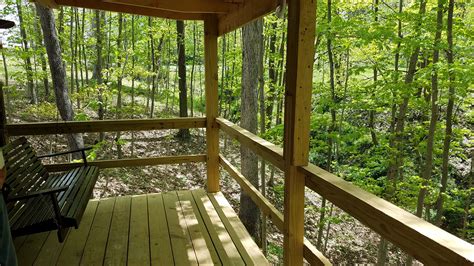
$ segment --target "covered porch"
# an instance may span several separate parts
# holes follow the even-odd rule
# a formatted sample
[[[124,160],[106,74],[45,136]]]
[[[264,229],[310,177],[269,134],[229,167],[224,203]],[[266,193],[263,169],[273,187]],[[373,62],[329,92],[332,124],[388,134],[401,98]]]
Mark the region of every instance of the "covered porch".
[[[163,265],[213,264],[218,265],[268,265],[268,262],[248,233],[227,201],[221,193],[207,193],[201,189],[196,190],[179,191],[131,196],[125,196],[91,200],[87,207],[79,229],[70,231],[64,243],[58,243],[55,231],[21,237],[14,239],[20,265]]]

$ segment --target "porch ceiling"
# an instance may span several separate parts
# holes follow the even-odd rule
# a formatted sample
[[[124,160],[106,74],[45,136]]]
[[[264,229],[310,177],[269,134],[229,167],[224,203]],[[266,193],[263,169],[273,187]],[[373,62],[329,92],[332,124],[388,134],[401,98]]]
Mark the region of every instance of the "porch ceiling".
[[[172,19],[181,20],[203,20],[207,17],[214,15],[218,17],[218,23],[219,35],[223,34],[236,29],[251,21],[267,14],[275,9],[280,1],[276,0],[35,0],[46,6],[54,8],[61,6],[68,6],[134,14]]]

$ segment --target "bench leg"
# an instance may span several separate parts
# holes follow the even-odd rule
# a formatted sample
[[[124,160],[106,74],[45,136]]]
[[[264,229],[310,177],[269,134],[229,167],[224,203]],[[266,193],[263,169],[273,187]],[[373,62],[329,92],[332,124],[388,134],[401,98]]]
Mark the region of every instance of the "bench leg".
[[[59,242],[61,243],[63,242],[66,235],[67,235],[68,229],[63,226],[62,216],[60,210],[55,194],[50,194],[56,218],[57,228],[58,226],[58,231],[57,233]]]

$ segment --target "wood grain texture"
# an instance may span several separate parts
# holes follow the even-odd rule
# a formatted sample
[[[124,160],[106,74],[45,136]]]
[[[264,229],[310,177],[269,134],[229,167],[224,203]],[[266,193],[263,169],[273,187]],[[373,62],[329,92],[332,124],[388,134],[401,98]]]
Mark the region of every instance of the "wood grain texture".
[[[392,204],[314,165],[311,164],[307,166],[299,168],[300,172],[306,176],[306,184],[308,187],[327,199],[346,212],[360,221],[396,245],[422,262],[429,265],[474,265],[474,246],[468,243]]]
[[[253,240],[243,224],[241,222],[239,218],[221,192],[217,193],[209,193],[208,196],[213,204],[221,219],[243,259],[246,265],[270,265],[265,256],[261,253],[260,249]]]
[[[284,265],[303,265],[304,236],[304,200],[305,180],[303,175],[297,171],[297,167],[308,163],[311,105],[314,49],[316,14],[316,0],[293,0],[288,2],[288,35],[286,63],[287,74],[285,91],[284,144],[285,175],[284,210]]]
[[[207,119],[206,130],[207,152],[207,188],[208,192],[217,192],[220,190],[218,157],[219,153],[219,129],[216,120],[218,113],[218,79],[217,34],[217,18],[213,15],[209,15],[204,22],[204,29],[205,33],[204,40],[205,45],[204,49],[205,57],[205,84],[206,114]]]
[[[182,0],[178,1],[172,0],[142,0],[138,1],[134,0],[104,0],[104,2],[129,5],[132,6],[138,6],[151,8],[175,12],[186,13],[227,13],[239,7],[238,3],[228,2],[220,0],[202,0],[198,1],[192,0]]]
[[[264,214],[270,217],[270,218],[274,224],[278,229],[283,230],[283,214],[278,210],[262,195],[260,191],[253,186],[238,170],[238,169],[231,164],[223,155],[219,156],[220,165],[237,181],[241,187],[251,198]]]
[[[205,162],[206,158],[206,155],[183,155],[179,156],[170,156],[158,157],[144,158],[124,159],[104,160],[100,160],[88,162],[88,165],[92,166],[96,166],[100,168],[109,168],[130,167],[134,167],[154,165],[188,163]],[[53,164],[45,165],[45,168],[50,172],[56,172],[70,170],[79,167],[83,165],[83,163],[64,163],[60,164]]]
[[[243,145],[250,149],[260,156],[265,160],[270,162],[275,166],[284,171],[283,149],[272,143],[246,130],[223,118],[217,118],[217,122],[221,130],[238,141]]]
[[[111,120],[83,121],[71,121],[49,122],[41,122],[14,124],[7,124],[6,128],[10,136],[37,135],[60,134],[77,133],[100,132],[129,131],[137,131],[154,130],[171,129],[194,128],[202,128],[206,127],[206,118],[202,117],[200,118],[183,118],[161,119],[133,119]]]
[[[129,225],[130,231],[128,237],[128,256],[127,265],[150,265],[149,237],[148,206],[147,195],[134,195],[131,199],[131,206],[130,221]]]
[[[79,229],[71,231],[63,244],[57,242],[55,231],[15,239],[15,244],[20,255],[20,266],[27,265],[143,265],[244,265],[261,265],[266,264],[265,258],[246,231],[244,227],[222,194],[209,194],[202,189],[194,191],[175,191],[163,193],[109,198],[89,201]]]
[[[165,18],[177,20],[204,20],[204,14],[196,13],[190,13],[178,12],[167,10],[137,6],[133,6],[116,3],[107,2],[95,0],[55,0],[56,4],[63,6],[80,7],[84,8],[101,10],[105,11],[120,12],[124,13],[155,17]]]
[[[219,15],[219,19],[218,32],[219,36],[237,29],[245,24],[257,19],[275,10],[277,6],[280,1],[274,0],[247,0],[237,8],[232,10],[226,14]]]

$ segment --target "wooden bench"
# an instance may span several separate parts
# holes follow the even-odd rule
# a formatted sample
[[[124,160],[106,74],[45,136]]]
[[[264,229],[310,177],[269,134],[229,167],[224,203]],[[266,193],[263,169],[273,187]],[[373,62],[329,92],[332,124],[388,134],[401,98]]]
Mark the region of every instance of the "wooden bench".
[[[7,172],[7,177],[4,190],[11,229],[13,237],[47,231],[58,230],[58,241],[63,242],[71,226],[77,228],[90,198],[99,173],[98,168],[94,166],[87,166],[85,151],[89,148],[43,156],[37,156],[25,137],[22,137],[4,146],[3,150]],[[81,152],[85,165],[64,173],[49,173],[41,162],[40,158],[70,153]]]

